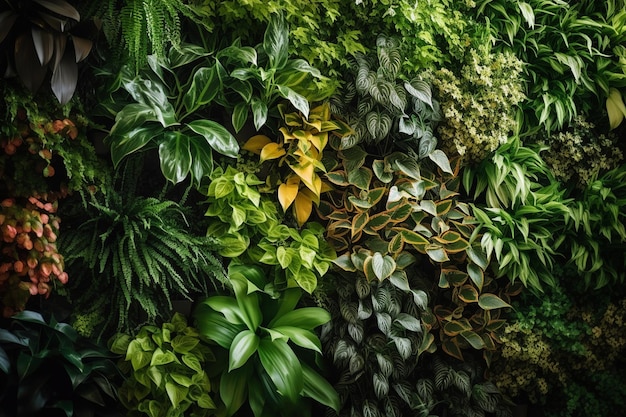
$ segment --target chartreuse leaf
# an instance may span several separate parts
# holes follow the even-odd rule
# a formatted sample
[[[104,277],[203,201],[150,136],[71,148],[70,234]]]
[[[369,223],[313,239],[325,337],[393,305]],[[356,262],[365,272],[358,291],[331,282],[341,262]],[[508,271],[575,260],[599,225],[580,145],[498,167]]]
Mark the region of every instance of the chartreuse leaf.
[[[233,340],[232,344],[229,351],[229,372],[244,365],[252,355],[256,352],[259,345],[260,339],[252,330],[244,330],[237,335]]]
[[[270,377],[276,388],[281,395],[285,397],[292,403],[296,403],[303,388],[303,375],[301,363],[291,348],[284,339],[280,339],[273,341],[266,339],[262,339],[258,347],[259,357],[264,370]]]
[[[328,381],[328,380],[320,375],[305,363],[302,363],[303,385],[302,395],[313,399],[318,402],[331,408],[339,413],[340,403],[339,395]]]
[[[614,129],[620,125],[626,115],[626,106],[623,101],[621,92],[614,88],[610,88],[608,97],[606,102],[606,106],[609,118],[610,126],[611,129]]]

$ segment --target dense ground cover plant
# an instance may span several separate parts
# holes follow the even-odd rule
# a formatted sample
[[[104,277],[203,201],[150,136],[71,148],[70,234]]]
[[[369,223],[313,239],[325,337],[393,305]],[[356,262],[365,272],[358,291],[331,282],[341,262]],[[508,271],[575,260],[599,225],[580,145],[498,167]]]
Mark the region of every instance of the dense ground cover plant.
[[[143,326],[135,336],[124,334],[117,334],[110,340],[109,345],[112,352],[123,356],[118,365],[127,378],[119,389],[119,397],[122,404],[128,411],[127,416],[171,417],[182,416],[200,417],[213,415],[216,407],[213,397],[216,390],[211,386],[210,370],[215,360],[212,350],[201,338],[197,330],[189,325],[185,317],[178,313],[159,327],[151,325]]]
[[[122,417],[122,413],[116,411],[118,399],[116,389],[121,379],[121,375],[114,362],[115,357],[103,346],[97,345],[81,336],[68,324],[52,318],[44,319],[40,313],[27,310],[16,314],[10,319],[3,319],[0,331],[0,385],[2,393],[0,397],[0,417],[10,417],[20,415],[36,416],[95,417]]]
[[[517,312],[517,320],[508,324],[502,339],[505,345],[490,371],[491,379],[504,393],[520,400],[525,398],[532,404],[542,404],[547,416],[570,416],[585,415],[600,416],[617,412],[625,405],[625,399],[620,390],[624,383],[621,373],[624,365],[622,356],[626,342],[623,336],[625,303],[620,291],[609,301],[606,292],[589,293],[586,297],[577,296],[577,292],[560,287],[545,294],[543,298],[524,299]],[[563,271],[564,278],[573,271]]]
[[[463,66],[458,73],[448,68],[437,69],[430,78],[441,106],[442,120],[437,129],[443,149],[450,154],[457,153],[464,156],[467,164],[480,162],[501,145],[507,142],[508,138],[519,129],[516,114],[517,105],[524,99],[523,86],[521,78],[522,62],[512,53],[491,52],[484,49],[470,49],[465,55]]]

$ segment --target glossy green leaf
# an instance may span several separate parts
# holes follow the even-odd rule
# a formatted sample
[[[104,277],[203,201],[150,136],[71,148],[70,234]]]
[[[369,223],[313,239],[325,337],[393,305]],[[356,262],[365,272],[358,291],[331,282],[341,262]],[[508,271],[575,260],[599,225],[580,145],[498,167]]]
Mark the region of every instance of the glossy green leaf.
[[[208,143],[213,149],[222,154],[233,158],[237,157],[239,150],[239,144],[233,135],[224,127],[219,123],[209,120],[202,119],[193,121],[187,124],[190,129],[196,133],[204,137]]]
[[[446,173],[453,174],[452,168],[451,168],[449,160],[447,156],[443,151],[437,149],[428,155],[428,156],[440,169]]]
[[[387,278],[394,272],[396,268],[396,264],[394,260],[391,256],[387,255],[383,256],[380,252],[375,252],[372,258],[372,268],[375,274],[379,281],[381,281]]]
[[[459,334],[475,349],[481,349],[485,347],[485,344],[483,340],[476,332],[468,330],[469,331],[463,331]]]
[[[279,332],[286,336],[295,344],[301,347],[308,349],[313,350],[321,354],[321,344],[319,339],[316,334],[309,330],[303,329],[299,327],[289,326],[276,326],[271,329],[278,332]]]
[[[138,127],[121,135],[112,135],[107,138],[111,146],[111,156],[114,166],[118,166],[121,161],[124,157],[140,150],[150,143],[156,138],[164,133],[162,127],[154,123],[148,123],[144,126]]]
[[[183,98],[183,102],[188,112],[192,112],[200,108],[209,104],[215,98],[222,88],[222,83],[217,65],[209,67],[201,67],[194,73],[191,85]]]
[[[190,142],[188,136],[178,131],[168,131],[163,134],[163,139],[159,146],[159,154],[161,169],[166,179],[175,184],[182,182],[186,178],[190,171],[192,158],[190,150]]]
[[[162,83],[147,79],[136,77],[135,79],[125,82],[124,87],[136,102],[149,106],[153,110],[156,117],[163,127],[167,127],[179,124],[173,106],[169,101],[165,87]]]
[[[205,300],[203,303],[218,312],[224,315],[224,316],[230,323],[235,324],[245,324],[241,316],[241,311],[236,299],[232,297],[228,296],[212,296]]]
[[[229,351],[229,372],[244,365],[252,355],[256,352],[259,345],[260,339],[252,330],[244,330],[237,335],[233,340],[232,344]]]
[[[303,388],[302,395],[309,397],[320,403],[329,407],[338,413],[340,408],[340,401],[339,396],[328,380],[317,373],[309,366],[304,362],[302,363],[303,381]]]
[[[289,326],[298,327],[303,329],[312,330],[317,327],[330,321],[330,313],[322,308],[316,307],[305,307],[287,312],[281,316],[272,321],[269,325],[270,328],[285,326]]]
[[[176,383],[172,382],[166,382],[165,387],[168,397],[173,407],[177,408],[181,402],[182,402],[186,399],[189,389]]]
[[[219,394],[225,405],[225,413],[227,417],[233,416],[241,407],[244,403],[246,399],[246,395],[248,391],[248,384],[254,383],[250,380],[253,368],[251,363],[242,367],[229,372],[222,373],[220,380]]]
[[[471,263],[467,265],[467,270],[470,277],[478,289],[478,291],[482,291],[484,283],[484,273],[482,269],[475,264]]]
[[[194,314],[196,326],[200,334],[215,342],[223,348],[229,349],[235,336],[245,329],[246,326],[234,324],[230,322],[221,314],[216,312],[207,306],[202,304],[196,309]]]
[[[277,85],[277,88],[281,96],[286,99],[308,119],[309,113],[310,108],[308,100],[303,96],[287,86]]]
[[[484,293],[479,296],[478,304],[481,308],[485,310],[489,310],[508,307],[512,307],[499,297],[494,294]]]
[[[255,128],[258,130],[260,130],[262,126],[266,123],[268,115],[268,108],[267,103],[256,97],[253,97],[251,101],[251,107]]]
[[[190,135],[189,140],[190,151],[192,156],[190,171],[193,183],[199,186],[204,178],[210,176],[213,170],[213,156],[211,147],[207,143],[204,137],[200,136]]]
[[[174,362],[178,362],[176,355],[170,351],[164,351],[158,347],[153,353],[150,363],[150,366],[156,366],[165,365]]]
[[[286,20],[279,14],[272,14],[268,26],[264,35],[262,46],[269,57],[271,68],[282,69],[285,65],[288,59],[289,55],[288,49],[289,45],[289,31]]]
[[[246,122],[248,117],[248,104],[244,102],[240,102],[234,107],[231,118],[231,121],[236,133],[238,133],[242,129]]]
[[[264,370],[270,377],[276,388],[281,395],[287,398],[290,402],[295,404],[300,396],[303,388],[303,373],[301,364],[298,358],[293,351],[283,339],[272,341],[268,339],[262,339],[258,348],[259,357]]]
[[[469,285],[465,285],[459,289],[459,291],[458,295],[461,300],[466,303],[470,303],[477,302],[479,297],[478,291],[473,286]]]

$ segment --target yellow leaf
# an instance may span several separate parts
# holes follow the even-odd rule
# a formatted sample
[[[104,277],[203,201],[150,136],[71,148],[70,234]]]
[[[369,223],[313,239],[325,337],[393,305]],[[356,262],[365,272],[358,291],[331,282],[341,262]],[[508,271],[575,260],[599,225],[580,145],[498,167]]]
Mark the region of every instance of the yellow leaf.
[[[325,147],[327,143],[328,139],[328,134],[327,132],[323,132],[312,136],[310,140],[313,145],[317,150],[322,151]]]
[[[316,191],[315,177],[319,178],[314,171],[314,165],[310,163],[304,163],[306,164],[290,165],[290,166],[294,173],[299,176],[302,181],[305,185],[308,188],[319,195],[319,191],[321,188],[321,181],[318,189]]]
[[[286,154],[286,152],[282,145],[274,142],[270,142],[263,147],[260,154],[260,158],[261,162],[272,159],[276,159]]]
[[[285,140],[287,142],[295,138],[294,135],[291,134],[287,128],[283,127],[279,128],[279,130],[282,133]]]
[[[311,215],[313,202],[309,191],[303,188],[302,192],[298,193],[295,199],[293,210],[294,215],[299,226],[302,227]]]
[[[615,88],[610,88],[609,95],[607,99],[606,104],[610,125],[610,130],[614,129],[620,125],[626,115],[626,107],[623,101],[621,93]]]
[[[256,154],[260,154],[264,146],[271,142],[270,138],[264,135],[255,135],[250,138],[243,146],[242,148]]]
[[[281,184],[278,188],[278,198],[281,205],[284,211],[294,202],[298,193],[299,185],[300,181],[297,176],[293,176],[288,179],[286,183]]]

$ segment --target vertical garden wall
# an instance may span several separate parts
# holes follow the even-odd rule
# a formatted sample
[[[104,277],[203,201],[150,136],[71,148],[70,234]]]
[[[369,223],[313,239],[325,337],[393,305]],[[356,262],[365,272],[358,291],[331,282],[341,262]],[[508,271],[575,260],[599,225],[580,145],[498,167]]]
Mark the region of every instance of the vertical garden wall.
[[[499,0],[467,1],[435,0],[268,0],[104,0],[8,0],[0,4],[0,248],[0,417],[29,416],[221,416],[281,416],[420,417],[542,415],[567,417],[621,415],[625,406],[626,275],[626,166],[623,161],[626,108],[626,5],[623,1]]]

